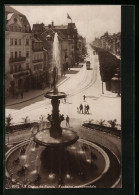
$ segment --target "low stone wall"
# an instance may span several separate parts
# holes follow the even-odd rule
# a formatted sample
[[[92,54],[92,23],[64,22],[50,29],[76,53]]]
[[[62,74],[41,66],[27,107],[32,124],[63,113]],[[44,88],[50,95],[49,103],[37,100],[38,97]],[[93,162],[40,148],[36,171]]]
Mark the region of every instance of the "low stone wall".
[[[87,139],[85,140],[91,141],[95,143],[97,143],[107,148],[117,156],[118,158],[119,164],[121,160],[121,139],[115,136],[108,134],[104,132],[99,133],[101,132],[100,131],[89,129],[85,129],[84,131],[83,129],[83,133],[81,129],[81,133],[80,138]]]

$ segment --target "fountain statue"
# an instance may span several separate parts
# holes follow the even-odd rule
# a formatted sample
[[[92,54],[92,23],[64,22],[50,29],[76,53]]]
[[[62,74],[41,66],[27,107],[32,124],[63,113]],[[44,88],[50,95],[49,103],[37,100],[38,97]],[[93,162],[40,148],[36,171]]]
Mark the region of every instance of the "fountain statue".
[[[47,117],[50,122],[51,126],[49,130],[50,133],[48,137],[48,135],[45,130],[44,134],[42,131],[41,131],[37,133],[34,140],[38,143],[42,145],[47,145],[52,146],[56,145],[57,146],[64,145],[66,146],[74,143],[78,140],[78,136],[77,135],[74,131],[68,130],[67,130],[63,132],[60,123],[61,125],[61,117],[59,113],[59,109],[60,99],[67,97],[65,96],[67,95],[63,92],[59,92],[57,86],[56,86],[58,78],[58,74],[60,69],[60,57],[59,46],[58,35],[59,34],[55,33],[53,47],[53,61],[54,65],[52,74],[53,78],[53,90],[45,94],[45,97],[51,99],[52,109],[52,113],[51,117]],[[58,141],[58,143],[56,139],[60,139]],[[45,141],[44,139],[45,137]],[[51,143],[50,141],[51,139]]]

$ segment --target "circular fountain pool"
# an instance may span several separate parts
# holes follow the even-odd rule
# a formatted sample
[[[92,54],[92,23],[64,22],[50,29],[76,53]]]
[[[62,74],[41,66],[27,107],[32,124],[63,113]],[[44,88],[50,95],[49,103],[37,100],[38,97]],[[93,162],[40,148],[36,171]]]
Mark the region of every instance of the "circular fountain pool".
[[[6,170],[7,176],[12,177],[17,185],[17,183],[24,185],[28,185],[30,187],[36,186],[37,187],[45,187],[43,188],[52,187],[80,187],[84,186],[91,185],[102,177],[106,173],[109,168],[110,163],[107,155],[101,148],[94,144],[90,142],[83,140],[79,140],[74,144],[68,147],[64,147],[52,148],[44,146],[40,146],[32,140],[30,140],[19,144],[11,149],[6,155]],[[22,153],[23,147],[26,151]],[[26,169],[23,172],[23,166]]]

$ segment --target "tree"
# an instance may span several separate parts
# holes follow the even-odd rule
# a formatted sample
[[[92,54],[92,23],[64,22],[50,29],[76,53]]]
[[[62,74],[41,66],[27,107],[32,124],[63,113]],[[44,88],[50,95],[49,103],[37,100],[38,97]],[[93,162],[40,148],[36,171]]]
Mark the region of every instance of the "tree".
[[[11,125],[12,123],[11,122],[13,119],[11,115],[10,113],[7,118],[6,116],[5,124],[7,131],[8,129]]]
[[[9,117],[4,118],[6,119],[5,122],[6,131],[9,131],[10,130],[10,127],[12,123],[11,122],[13,119],[10,113],[8,116]],[[8,145],[9,143],[9,132],[8,133]]]
[[[101,120],[97,121],[100,126],[104,126],[104,124],[105,120],[99,119]]]
[[[29,117],[27,116],[24,118],[22,118],[24,124],[27,124],[29,121]]]
[[[117,123],[117,119],[113,119],[115,120],[109,120],[108,122],[114,130],[115,128],[116,130]]]

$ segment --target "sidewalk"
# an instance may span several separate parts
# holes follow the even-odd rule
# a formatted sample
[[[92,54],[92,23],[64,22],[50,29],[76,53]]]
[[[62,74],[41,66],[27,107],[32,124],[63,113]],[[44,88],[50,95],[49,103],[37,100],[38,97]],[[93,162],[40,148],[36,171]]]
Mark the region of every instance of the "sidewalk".
[[[27,92],[24,92],[24,96],[22,100],[19,94],[19,97],[17,99],[12,97],[9,97],[5,99],[5,106],[10,106],[18,104],[29,101],[30,100],[32,100],[38,97],[43,95],[47,92],[51,90],[49,87],[45,88],[44,90],[40,89],[34,89],[33,91],[33,89]],[[71,77],[62,77],[59,81],[57,85],[58,86],[59,86],[63,83],[68,79]]]

